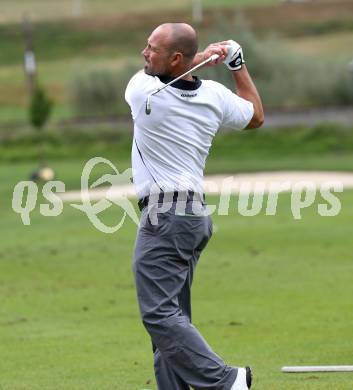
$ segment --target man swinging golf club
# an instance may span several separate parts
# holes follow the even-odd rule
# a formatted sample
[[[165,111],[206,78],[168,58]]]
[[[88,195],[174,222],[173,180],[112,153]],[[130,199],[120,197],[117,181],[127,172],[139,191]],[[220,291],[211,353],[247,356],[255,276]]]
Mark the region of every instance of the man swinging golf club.
[[[211,44],[202,52],[197,53],[198,48],[197,35],[192,27],[183,23],[167,23],[156,28],[149,37],[142,53],[145,60],[144,70],[133,76],[127,87],[125,97],[130,106],[134,123],[134,137],[132,151],[133,178],[139,200],[139,206],[142,213],[136,241],[133,267],[140,311],[143,323],[151,338],[153,346],[155,374],[159,390],[187,390],[191,388],[199,390],[245,390],[251,387],[251,369],[228,366],[211,348],[191,322],[191,287],[195,266],[212,233],[212,221],[207,213],[202,188],[204,166],[213,138],[220,127],[230,127],[235,129],[256,128],[263,124],[264,117],[261,100],[245,66],[242,48],[233,40]],[[210,66],[216,66],[223,63],[229,68],[235,83],[237,95],[216,81],[202,80],[190,74],[194,67],[206,63]],[[151,217],[152,210],[158,214],[158,220]],[[182,212],[179,206],[180,201],[183,205]]]

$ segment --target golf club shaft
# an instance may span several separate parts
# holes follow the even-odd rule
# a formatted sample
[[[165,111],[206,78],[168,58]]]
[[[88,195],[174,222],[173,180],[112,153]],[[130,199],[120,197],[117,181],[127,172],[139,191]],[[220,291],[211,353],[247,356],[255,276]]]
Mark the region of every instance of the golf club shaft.
[[[177,77],[171,81],[155,91],[151,94],[151,96],[159,92],[165,88],[169,86],[180,79],[191,73],[210,62],[217,60],[219,57],[219,55],[218,54],[214,54],[208,58],[192,68],[188,70],[188,71]]]
[[[190,69],[188,71],[177,77],[168,83],[164,85],[148,95],[147,97],[145,109],[145,112],[148,116],[151,112],[151,97],[156,94],[158,93],[165,88],[171,85],[188,74],[198,69],[208,63],[216,60],[220,57],[219,56],[218,54],[213,54],[207,59]]]
[[[285,373],[301,373],[320,372],[352,372],[353,370],[353,366],[289,366],[287,367],[282,367],[281,371]]]

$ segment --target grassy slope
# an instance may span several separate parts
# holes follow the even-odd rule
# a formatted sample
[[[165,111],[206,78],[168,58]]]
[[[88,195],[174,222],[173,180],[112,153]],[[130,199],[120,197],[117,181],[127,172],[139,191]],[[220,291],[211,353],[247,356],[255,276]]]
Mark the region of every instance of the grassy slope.
[[[116,40],[116,36],[121,35],[114,31],[107,31],[99,41],[95,43],[89,35],[81,32],[74,34],[82,34],[85,44],[76,43],[72,41],[66,43],[66,49],[61,52],[56,51],[55,55],[45,48],[52,45],[48,42],[43,42],[37,54],[39,63],[39,74],[41,82],[48,86],[52,96],[59,105],[68,104],[70,81],[83,70],[98,68],[114,69],[118,71],[125,66],[127,61],[131,61],[142,64],[142,59],[138,57],[139,49],[143,47],[145,40],[145,33],[136,34],[135,38],[129,38],[130,48],[123,43]],[[12,53],[9,53],[13,40],[2,43],[4,53],[8,52],[1,62],[0,71],[0,84],[2,93],[0,97],[1,109],[1,115],[5,117],[3,105],[13,107],[16,103],[22,111],[27,103],[25,80],[22,63],[22,53],[20,48]],[[316,36],[288,38],[283,41],[285,45],[299,54],[312,58],[318,58],[328,60],[326,52],[334,50],[336,61],[348,61],[352,58],[346,48],[352,46],[353,36],[352,32],[332,32]],[[56,46],[63,38],[59,35],[50,39]],[[130,60],[123,59],[126,54]],[[79,51],[80,55],[73,55]],[[18,46],[22,45],[18,41]]]
[[[278,369],[284,364],[349,364],[353,346],[352,299],[353,290],[351,279],[353,268],[350,239],[353,214],[352,191],[340,195],[343,211],[335,218],[318,217],[315,206],[305,211],[301,221],[292,220],[288,195],[281,195],[277,217],[242,217],[236,213],[236,199],[232,198],[231,217],[214,217],[216,232],[201,260],[196,275],[193,298],[194,322],[217,352],[232,364],[251,363],[256,371],[255,388],[263,390],[293,390],[297,389],[348,390],[353,382],[352,374],[283,376]],[[130,390],[145,388],[155,389],[149,339],[139,321],[130,263],[136,227],[129,222],[115,235],[105,235],[96,231],[79,211],[66,207],[62,216],[54,219],[46,218],[34,213],[30,229],[21,225],[19,217],[9,211],[3,212],[0,224],[3,233],[0,254],[0,292],[3,300],[0,309],[0,352],[2,356],[0,386],[3,390],[109,389]],[[112,224],[118,220],[118,211],[112,208],[104,218]]]
[[[0,19],[0,23],[9,22],[20,22],[23,12],[29,13],[35,20],[51,20],[61,18],[69,18],[73,16],[73,9],[74,0],[62,0],[53,10],[53,5],[49,2],[45,0],[34,0],[26,1],[24,5],[20,0],[2,0],[2,11]],[[103,2],[99,0],[81,0],[81,15],[90,17],[99,15],[102,16],[111,15],[112,13],[157,10],[163,7],[166,11],[176,9],[191,9],[191,0],[180,0],[177,2],[171,2],[167,3],[162,0],[144,0],[136,2],[132,2],[128,0],[111,0]],[[280,0],[237,0],[236,5],[258,5],[277,4]],[[203,0],[204,7],[214,7],[234,5],[234,1],[230,0]]]
[[[341,60],[352,61],[352,52],[346,49],[353,46],[353,35],[352,31],[347,31],[345,32],[341,32],[331,33],[313,36],[299,37],[288,39],[286,40],[286,44],[293,50],[294,50],[299,54],[310,56],[317,58],[321,58],[327,61],[328,53],[333,52],[338,53],[338,59]]]
[[[244,171],[297,169],[316,170],[346,170],[351,171],[353,166],[353,134],[351,128],[342,128],[332,125],[310,128],[300,128],[221,133],[216,136],[207,161],[206,168],[206,173],[231,173]],[[57,130],[46,133],[43,147],[48,164],[55,170],[57,178],[64,181],[68,189],[78,188],[80,184],[80,175],[84,165],[91,157],[100,156],[110,159],[120,171],[130,167],[131,133],[121,126],[120,131],[113,129],[96,128],[81,130]],[[14,186],[17,181],[26,179],[31,171],[37,166],[37,155],[38,141],[33,132],[26,134],[11,132],[13,139],[9,138],[7,132],[2,132],[2,145],[0,145],[0,153],[2,164],[0,175],[3,184],[9,188]],[[102,167],[95,174],[96,178],[106,168]]]

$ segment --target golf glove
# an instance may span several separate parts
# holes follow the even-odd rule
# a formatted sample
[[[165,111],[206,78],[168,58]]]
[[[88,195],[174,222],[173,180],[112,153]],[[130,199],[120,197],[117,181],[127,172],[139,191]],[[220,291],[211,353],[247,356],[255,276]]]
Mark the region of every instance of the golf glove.
[[[243,52],[241,47],[238,43],[233,40],[229,40],[228,43],[229,44],[228,49],[228,53],[226,57],[223,61],[228,68],[233,71],[237,71],[241,69],[243,64],[245,63]]]

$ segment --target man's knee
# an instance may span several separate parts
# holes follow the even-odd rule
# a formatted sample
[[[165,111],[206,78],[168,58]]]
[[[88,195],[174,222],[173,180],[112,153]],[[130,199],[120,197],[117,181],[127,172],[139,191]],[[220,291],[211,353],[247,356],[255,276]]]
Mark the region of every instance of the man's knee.
[[[142,317],[142,322],[150,336],[154,345],[161,351],[166,350],[175,342],[175,338],[178,332],[177,330],[183,328],[187,327],[188,320],[185,316],[181,314],[180,309],[172,315],[165,316],[162,318],[161,316],[157,317],[151,317],[150,313]]]

